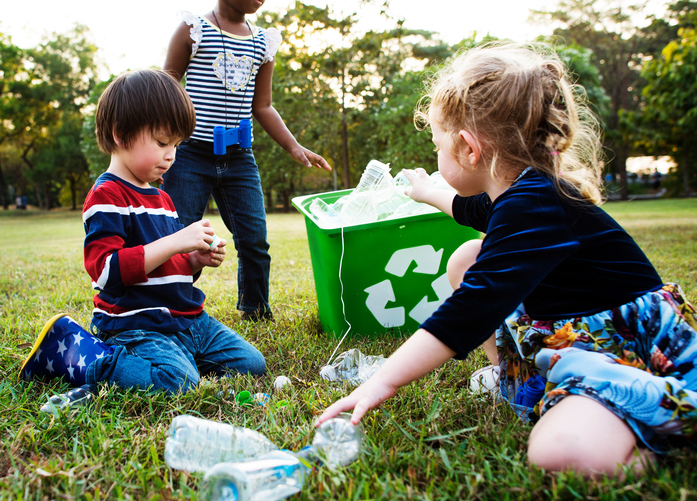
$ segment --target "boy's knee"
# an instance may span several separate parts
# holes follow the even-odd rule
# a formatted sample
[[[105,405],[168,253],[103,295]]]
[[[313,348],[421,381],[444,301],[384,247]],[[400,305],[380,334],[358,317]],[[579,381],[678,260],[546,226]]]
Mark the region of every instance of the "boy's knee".
[[[258,351],[250,355],[247,361],[247,373],[256,376],[260,376],[266,374],[266,364],[264,356]]]
[[[199,382],[199,377],[198,373],[185,372],[174,370],[169,370],[159,369],[152,376],[155,389],[163,390],[169,394],[186,393],[196,388]]]

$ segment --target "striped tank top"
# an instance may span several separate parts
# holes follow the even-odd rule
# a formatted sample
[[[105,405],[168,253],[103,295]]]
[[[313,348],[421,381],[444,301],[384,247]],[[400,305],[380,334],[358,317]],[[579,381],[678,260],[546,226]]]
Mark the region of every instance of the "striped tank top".
[[[191,26],[192,53],[186,73],[186,89],[195,107],[196,113],[196,126],[191,139],[213,142],[213,128],[218,125],[235,128],[243,118],[252,119],[252,102],[254,94],[256,76],[260,65],[273,60],[281,41],[280,32],[274,28],[264,29],[252,26],[254,36],[237,36],[220,30],[204,17],[192,15],[186,12],[182,14],[185,22]]]

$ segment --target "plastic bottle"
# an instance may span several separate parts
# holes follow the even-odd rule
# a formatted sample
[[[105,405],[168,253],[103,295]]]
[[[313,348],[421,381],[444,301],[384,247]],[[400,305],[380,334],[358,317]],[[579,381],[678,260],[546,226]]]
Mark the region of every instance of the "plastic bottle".
[[[268,453],[254,460],[243,462],[226,462],[218,464],[207,471],[203,481],[200,498],[209,501],[274,501],[284,499],[296,493],[300,492],[312,467],[313,459],[305,457],[302,450],[297,455],[289,451],[280,450]],[[308,449],[307,456],[313,452]]]
[[[340,226],[341,222],[339,214],[332,205],[329,205],[320,198],[315,198],[312,202],[309,208],[310,212],[321,225],[328,228],[332,228]]]
[[[394,187],[396,194],[400,196],[405,197],[404,192],[407,188],[411,186],[411,184],[404,173],[404,171],[400,171],[394,178]]]
[[[376,160],[371,160],[364,171],[358,185],[346,199],[340,212],[342,222],[349,225],[367,223],[377,220],[377,214],[374,208],[377,204],[388,199],[394,191],[393,177],[389,174],[389,164],[384,164]]]
[[[181,415],[174,418],[168,432],[168,436],[165,443],[165,462],[172,468],[190,471],[205,471],[219,463],[228,461],[239,461],[259,456],[271,451],[279,449],[270,440],[258,432],[246,428],[198,418],[188,415]]]
[[[334,359],[334,363],[323,367],[320,372],[320,375],[323,379],[333,381],[339,380],[348,382],[357,385],[361,384],[369,379],[383,365],[386,360],[382,355],[375,356],[365,355],[357,349],[351,349],[340,354]]]
[[[318,450],[319,455],[323,462],[332,466],[345,466],[355,461],[358,457],[362,447],[364,437],[361,425],[353,425],[350,421],[351,415],[347,413],[342,413],[338,416],[326,421],[317,428],[313,441],[312,446]]]
[[[283,499],[301,491],[306,479],[314,464],[322,460],[331,465],[346,465],[357,459],[362,444],[363,434],[360,426],[354,426],[349,421],[350,417],[344,414],[325,422],[318,428],[312,445],[304,448],[296,453],[284,450],[270,452],[252,461],[219,464],[210,469],[205,475],[201,492],[201,499],[213,501],[275,501]]]

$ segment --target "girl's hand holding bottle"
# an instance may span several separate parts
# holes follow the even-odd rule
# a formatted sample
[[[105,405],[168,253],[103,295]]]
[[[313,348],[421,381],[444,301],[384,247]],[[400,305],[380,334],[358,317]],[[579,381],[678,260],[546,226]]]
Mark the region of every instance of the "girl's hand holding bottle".
[[[417,168],[414,170],[405,169],[402,171],[405,175],[411,186],[406,188],[404,194],[408,196],[417,202],[425,203],[429,203],[429,198],[428,194],[432,192],[435,188],[430,177],[423,168]]]

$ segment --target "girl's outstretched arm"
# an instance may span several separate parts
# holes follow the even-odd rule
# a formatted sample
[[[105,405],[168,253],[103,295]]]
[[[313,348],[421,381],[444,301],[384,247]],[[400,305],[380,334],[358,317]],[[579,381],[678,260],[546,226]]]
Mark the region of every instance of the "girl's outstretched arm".
[[[409,338],[383,365],[378,372],[367,381],[354,390],[350,395],[339,400],[327,408],[319,418],[316,426],[346,410],[353,409],[351,422],[356,425],[367,411],[378,406],[385,400],[393,396],[399,388],[423,376],[444,363],[455,355],[453,351],[431,334],[423,329],[419,329],[416,333]]]
[[[284,123],[279,113],[272,105],[272,82],[274,61],[269,61],[261,66],[257,75],[252,108],[253,115],[262,127],[281,147],[287,151],[294,160],[309,167],[313,165],[326,170],[332,169],[323,157],[300,145]]]

